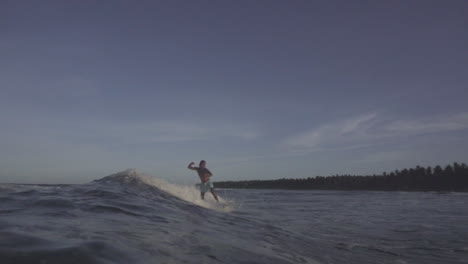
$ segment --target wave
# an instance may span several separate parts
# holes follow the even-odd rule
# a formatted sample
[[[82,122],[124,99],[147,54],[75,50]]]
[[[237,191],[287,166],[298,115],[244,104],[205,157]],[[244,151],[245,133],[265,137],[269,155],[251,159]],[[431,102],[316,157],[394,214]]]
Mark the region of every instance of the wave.
[[[238,206],[235,201],[227,200],[223,197],[219,197],[219,205],[211,196],[206,195],[205,199],[201,199],[199,190],[193,186],[188,186],[173,184],[159,178],[155,178],[143,173],[139,173],[136,169],[128,169],[93,181],[93,183],[108,185],[118,185],[125,188],[127,193],[131,192],[131,188],[135,188],[139,191],[154,192],[161,192],[170,196],[166,199],[176,198],[185,202],[202,207],[214,210],[226,212],[230,212],[236,209]],[[97,192],[100,194],[111,195],[116,193],[103,190],[94,190],[90,192]],[[138,191],[137,195],[142,195]]]
[[[130,263],[135,261],[120,250],[107,243],[99,241],[92,241],[76,243],[59,243],[45,239],[29,235],[19,232],[0,232],[1,241],[8,241],[8,243],[0,243],[0,255],[3,263],[14,263],[18,264],[35,263],[47,263],[51,264],[60,263],[88,263],[92,264],[107,263]]]
[[[206,196],[205,200],[201,199],[199,191],[196,187],[173,184],[166,181],[146,174],[140,173],[135,169],[129,169],[98,179],[86,184],[74,185],[40,185],[4,184],[0,185],[0,199],[3,203],[5,211],[21,208],[25,210],[62,210],[70,210],[75,209],[90,212],[101,212],[132,215],[137,217],[153,210],[164,208],[181,208],[186,210],[185,206],[197,206],[221,212],[231,212],[239,207],[235,201],[219,197],[219,205],[210,194]],[[73,215],[75,213],[67,213]]]
[[[293,241],[287,231],[264,223],[262,219],[248,219],[246,215],[238,214],[235,201],[221,197],[219,205],[211,195],[202,200],[198,189],[193,186],[184,186],[170,183],[164,180],[146,175],[130,169],[107,176],[85,184],[46,187],[35,185],[5,187],[0,194],[0,258],[2,264],[8,263],[221,263],[300,263],[295,260],[297,255],[290,246]]]
[[[123,214],[133,216],[142,216],[142,214],[135,213],[128,210],[123,209],[119,207],[114,206],[102,205],[95,205],[87,209],[87,211],[97,213],[101,213],[110,214],[108,213],[117,214]]]
[[[67,208],[73,208],[74,206],[73,202],[69,200],[61,198],[48,198],[44,199],[40,199],[34,202],[34,206],[41,207],[48,207]]]

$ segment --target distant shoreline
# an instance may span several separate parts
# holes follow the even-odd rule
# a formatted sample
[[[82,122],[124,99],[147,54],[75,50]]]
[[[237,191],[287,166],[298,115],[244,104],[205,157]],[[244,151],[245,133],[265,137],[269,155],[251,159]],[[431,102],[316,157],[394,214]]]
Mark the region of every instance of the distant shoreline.
[[[327,189],[323,188],[324,189],[311,189],[289,188],[259,187],[225,187],[224,182],[214,182],[215,187],[219,189],[234,189],[257,190],[274,190],[297,191],[360,191],[373,192],[371,191],[380,192],[421,192],[444,193],[468,193],[468,189],[462,190],[434,190],[412,189],[343,189],[335,189],[331,188]]]
[[[468,192],[468,166],[464,163],[460,164],[456,162],[443,168],[441,166],[429,167],[426,168],[417,166],[415,168],[399,170],[389,173],[383,173],[380,175],[365,176],[349,175],[340,175],[324,177],[320,176],[301,179],[254,180],[234,181],[220,181],[214,183],[217,188],[250,189],[271,189],[294,190],[345,190],[368,191],[397,191],[420,192]]]

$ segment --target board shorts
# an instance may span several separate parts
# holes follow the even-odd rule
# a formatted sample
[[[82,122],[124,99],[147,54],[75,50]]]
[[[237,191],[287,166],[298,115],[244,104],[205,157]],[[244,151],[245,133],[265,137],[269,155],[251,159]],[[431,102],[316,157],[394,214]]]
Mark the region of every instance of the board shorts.
[[[203,193],[208,191],[212,188],[214,188],[214,186],[212,182],[210,181],[206,181],[208,182],[198,184],[200,191],[201,192]]]

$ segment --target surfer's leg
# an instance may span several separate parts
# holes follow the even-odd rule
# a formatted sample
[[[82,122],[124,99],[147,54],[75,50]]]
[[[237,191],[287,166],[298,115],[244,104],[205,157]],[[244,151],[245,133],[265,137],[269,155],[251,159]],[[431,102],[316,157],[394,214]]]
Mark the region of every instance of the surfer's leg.
[[[201,199],[204,199],[205,193],[206,192],[201,192]]]
[[[211,192],[213,196],[216,200],[219,204],[219,200],[214,190],[214,188],[211,188]]]

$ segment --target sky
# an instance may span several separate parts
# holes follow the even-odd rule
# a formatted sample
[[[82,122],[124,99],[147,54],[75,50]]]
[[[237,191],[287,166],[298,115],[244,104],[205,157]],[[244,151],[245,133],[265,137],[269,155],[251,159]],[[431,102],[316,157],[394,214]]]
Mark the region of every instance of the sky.
[[[293,178],[302,178],[340,174],[377,174],[410,167],[444,165],[468,160],[468,0],[319,1],[284,0],[234,1],[30,1],[2,0],[0,6],[0,183],[84,183],[129,168],[179,184],[193,184],[199,179],[194,172],[186,169],[188,162],[206,160],[214,181]]]

